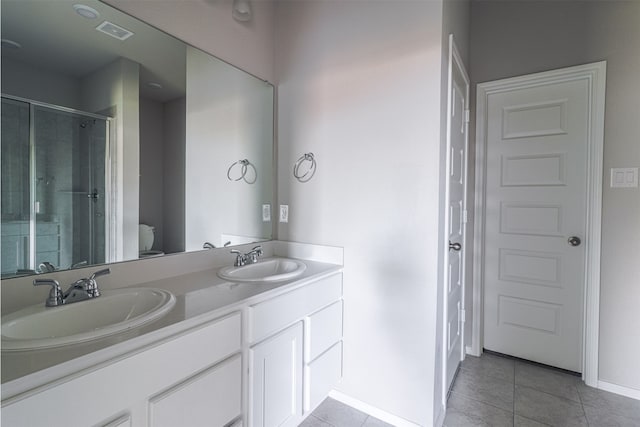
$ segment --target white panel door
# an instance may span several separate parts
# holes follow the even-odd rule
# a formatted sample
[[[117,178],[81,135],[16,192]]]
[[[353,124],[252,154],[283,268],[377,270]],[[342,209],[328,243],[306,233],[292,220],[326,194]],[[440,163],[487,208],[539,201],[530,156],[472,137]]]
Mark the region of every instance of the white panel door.
[[[589,136],[589,81],[584,78],[529,87],[508,88],[490,94],[487,99],[485,123],[487,145],[484,256],[484,348],[573,371],[581,372],[584,269],[584,243],[576,239],[584,239],[586,224],[587,143]]]
[[[447,252],[445,258],[445,297],[443,342],[445,368],[443,397],[445,400],[459,364],[464,357],[463,322],[462,316],[465,273],[464,268],[466,208],[467,156],[468,130],[468,104],[469,82],[461,61],[454,46],[452,37],[450,39],[451,56],[449,70],[449,86],[447,132],[447,189],[446,234]]]
[[[302,386],[303,356],[303,325],[301,321],[250,349],[250,405],[251,411],[248,425],[255,427],[293,427],[298,425],[302,416],[303,391]]]

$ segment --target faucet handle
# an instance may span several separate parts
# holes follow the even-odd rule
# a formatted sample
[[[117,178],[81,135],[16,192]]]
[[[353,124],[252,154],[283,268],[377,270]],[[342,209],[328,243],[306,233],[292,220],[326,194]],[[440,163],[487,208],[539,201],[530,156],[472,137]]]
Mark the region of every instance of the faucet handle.
[[[92,280],[93,280],[96,278],[101,276],[110,274],[110,268],[106,268],[95,272],[91,275],[89,279]]]
[[[253,253],[254,251],[260,254],[262,254],[262,249],[261,245],[257,245],[259,246],[255,246],[252,250]]]
[[[85,287],[86,285],[85,291],[89,294],[91,298],[99,297],[101,294],[97,283],[95,279],[98,277],[105,275],[110,274],[110,268],[106,268],[95,272],[90,276],[88,280],[85,280]]]
[[[242,254],[239,250],[233,249],[229,252],[236,255],[236,260],[234,264],[234,266],[238,267],[239,266],[244,266],[246,263],[246,255]]]
[[[38,286],[47,285],[51,286],[51,291],[50,289],[49,295],[46,301],[46,306],[49,307],[57,306],[62,304],[62,292],[58,281],[51,279],[35,279],[33,283],[34,286]]]

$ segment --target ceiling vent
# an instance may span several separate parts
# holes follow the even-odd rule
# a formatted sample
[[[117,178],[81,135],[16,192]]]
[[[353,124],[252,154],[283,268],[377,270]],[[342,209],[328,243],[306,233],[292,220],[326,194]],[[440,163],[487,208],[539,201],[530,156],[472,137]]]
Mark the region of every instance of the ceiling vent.
[[[134,33],[124,28],[110,22],[105,21],[95,29],[117,39],[123,41],[134,35]]]

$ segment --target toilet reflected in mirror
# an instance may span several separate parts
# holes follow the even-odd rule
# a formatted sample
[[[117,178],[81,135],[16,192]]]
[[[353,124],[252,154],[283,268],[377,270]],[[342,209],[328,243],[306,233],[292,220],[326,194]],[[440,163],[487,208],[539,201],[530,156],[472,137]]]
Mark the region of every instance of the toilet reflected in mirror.
[[[157,249],[153,250],[153,246],[155,234],[155,227],[145,224],[139,224],[139,258],[153,257],[154,256],[164,255],[163,251]]]

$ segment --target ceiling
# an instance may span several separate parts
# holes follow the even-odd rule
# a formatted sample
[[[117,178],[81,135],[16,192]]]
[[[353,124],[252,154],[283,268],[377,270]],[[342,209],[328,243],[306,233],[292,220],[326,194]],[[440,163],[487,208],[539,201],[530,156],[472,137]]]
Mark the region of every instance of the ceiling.
[[[9,39],[20,44],[22,49],[2,49],[2,56],[40,68],[79,79],[89,75],[122,56],[140,64],[140,91],[142,96],[162,102],[184,96],[186,80],[186,46],[183,42],[113,8],[96,0],[2,0],[1,33],[3,39]],[[95,29],[104,21],[108,21],[133,32],[132,36],[122,42]],[[80,1],[99,12],[100,16],[93,20],[82,17],[72,7]],[[162,89],[148,87],[149,82],[161,83]]]

